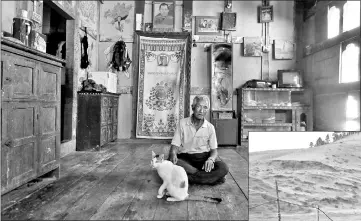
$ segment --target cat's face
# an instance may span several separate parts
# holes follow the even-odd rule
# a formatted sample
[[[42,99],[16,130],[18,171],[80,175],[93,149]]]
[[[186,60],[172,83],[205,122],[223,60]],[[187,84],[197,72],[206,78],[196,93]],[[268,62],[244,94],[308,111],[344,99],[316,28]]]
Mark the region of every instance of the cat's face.
[[[164,161],[164,154],[159,155],[155,154],[152,150],[152,155],[151,166],[153,169],[157,168],[158,165]]]

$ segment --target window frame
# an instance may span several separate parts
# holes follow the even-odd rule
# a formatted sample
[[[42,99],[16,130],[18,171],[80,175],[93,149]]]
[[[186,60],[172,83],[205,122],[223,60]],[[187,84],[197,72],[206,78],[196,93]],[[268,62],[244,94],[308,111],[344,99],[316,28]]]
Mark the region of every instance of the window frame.
[[[332,8],[334,6],[338,9],[340,10],[339,27],[339,34],[331,38],[328,38],[328,18],[327,21],[327,39],[331,39],[336,37],[343,33],[343,21],[344,5],[348,2],[346,1],[333,1],[328,4],[327,17],[329,12],[331,7]]]
[[[340,42],[340,48],[339,65],[339,84],[348,84],[358,82],[360,82],[360,71],[361,73],[360,64],[360,58],[361,54],[360,41],[360,37],[358,36],[354,36],[356,37],[353,37],[344,41]],[[342,76],[342,61],[343,63],[342,56],[343,52],[345,51],[348,44],[350,44],[353,43],[357,46],[358,46],[359,50],[359,70],[358,81],[346,82],[341,82]]]

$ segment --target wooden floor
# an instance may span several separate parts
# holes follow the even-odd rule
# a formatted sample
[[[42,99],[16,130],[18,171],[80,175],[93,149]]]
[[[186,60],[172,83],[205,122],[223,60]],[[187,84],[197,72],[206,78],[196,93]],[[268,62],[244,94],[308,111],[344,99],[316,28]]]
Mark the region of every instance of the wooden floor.
[[[131,142],[114,142],[98,152],[74,152],[61,159],[61,177],[54,181],[45,180],[33,185],[25,185],[2,196],[2,220],[22,220],[26,219],[39,220],[144,220],[248,220],[248,151],[219,147],[219,158],[228,164],[230,169],[227,180],[224,184],[214,186],[202,185],[192,185],[188,188],[190,194],[217,196],[224,199],[220,204],[193,201],[171,202],[156,197],[161,181],[157,174],[150,166],[151,150],[157,153],[167,153],[169,149],[169,144],[152,144],[141,142],[137,143]],[[39,190],[40,185],[46,186]],[[22,199],[26,194],[28,198]]]

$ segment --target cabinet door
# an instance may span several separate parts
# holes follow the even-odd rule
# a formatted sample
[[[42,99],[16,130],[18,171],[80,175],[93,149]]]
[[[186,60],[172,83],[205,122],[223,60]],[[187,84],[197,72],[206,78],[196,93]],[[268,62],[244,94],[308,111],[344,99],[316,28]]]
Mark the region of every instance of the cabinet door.
[[[38,86],[39,94],[38,92],[40,100],[51,101],[60,101],[60,94],[61,76],[60,71],[62,70],[58,67],[50,65],[44,63],[40,63],[39,66],[39,88]]]
[[[112,141],[117,139],[117,123],[114,123],[113,126],[113,137]]]
[[[108,137],[107,135],[107,142],[111,142],[113,139],[113,125],[111,124],[109,125],[108,126],[107,131],[108,129],[107,133]]]
[[[37,157],[38,145],[37,136],[38,132],[38,108],[35,102],[22,102],[18,103],[12,102],[3,102],[1,111],[2,127],[1,154],[1,192],[2,194],[30,180],[36,176],[38,161]]]
[[[102,126],[101,129],[100,144],[100,146],[102,146],[107,143],[107,136],[108,126],[106,125],[107,126]]]
[[[108,109],[107,112],[108,115],[107,120],[107,124],[111,124],[113,120],[113,108],[111,107],[106,108]]]
[[[54,102],[55,103],[43,104],[39,107],[40,118],[38,119],[39,123],[39,138],[40,136],[39,142],[38,149],[39,147],[38,161],[40,166],[39,169],[39,173],[41,174],[51,170],[57,168],[59,156],[60,138],[60,108],[59,104]]]
[[[113,118],[112,123],[118,123],[118,107],[116,106],[117,107],[113,107],[112,110],[113,114],[112,115]]]
[[[101,108],[101,126],[105,126],[107,124],[108,120],[108,116],[109,116],[108,112],[108,108],[103,106]]]
[[[37,99],[38,75],[38,68],[37,64],[34,60],[18,56],[14,54],[10,54],[4,51],[2,54],[1,66],[2,70],[2,89],[3,91],[2,98],[5,102],[7,100],[18,99]]]

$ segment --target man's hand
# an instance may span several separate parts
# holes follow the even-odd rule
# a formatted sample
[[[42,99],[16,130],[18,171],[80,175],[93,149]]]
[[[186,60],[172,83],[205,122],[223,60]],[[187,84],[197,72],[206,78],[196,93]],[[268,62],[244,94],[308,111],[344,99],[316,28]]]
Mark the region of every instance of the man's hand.
[[[202,168],[203,169],[207,172],[211,172],[211,171],[214,167],[214,161],[210,159],[208,159],[205,163]]]
[[[169,152],[169,161],[170,161],[174,164],[176,164],[178,159],[177,158],[177,147],[173,145],[172,145]]]

